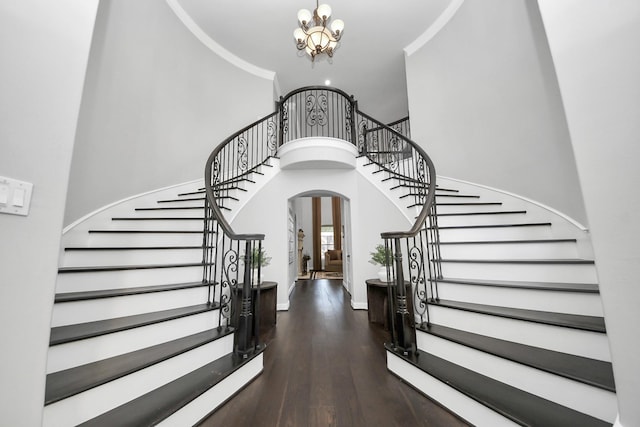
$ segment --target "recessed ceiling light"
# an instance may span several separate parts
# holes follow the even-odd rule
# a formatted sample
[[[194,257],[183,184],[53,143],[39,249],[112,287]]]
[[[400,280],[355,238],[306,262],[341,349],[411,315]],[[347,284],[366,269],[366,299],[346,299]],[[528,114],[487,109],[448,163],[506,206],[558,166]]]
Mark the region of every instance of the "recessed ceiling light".
[[[328,78],[326,81],[325,79],[325,84],[326,86],[330,86],[331,82]]]

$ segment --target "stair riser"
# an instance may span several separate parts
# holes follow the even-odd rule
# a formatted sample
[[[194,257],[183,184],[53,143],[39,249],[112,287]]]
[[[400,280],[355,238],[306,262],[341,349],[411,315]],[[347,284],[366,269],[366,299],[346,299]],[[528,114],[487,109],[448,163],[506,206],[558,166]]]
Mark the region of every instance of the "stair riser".
[[[606,334],[538,323],[442,307],[430,306],[431,322],[436,324],[487,336],[523,344],[605,361],[611,361]]]
[[[193,249],[158,249],[124,250],[83,250],[65,251],[62,267],[106,266],[136,265],[153,264],[188,263],[193,263],[200,262],[203,257],[203,252],[201,248]]]
[[[387,366],[390,371],[414,387],[421,392],[456,414],[460,417],[474,425],[480,426],[503,427],[517,427],[518,425],[494,411],[459,392],[407,362],[395,355],[387,351]]]
[[[521,280],[545,282],[576,283],[597,283],[597,273],[593,264],[533,264],[519,263],[515,264],[499,263],[452,263],[442,262],[442,269],[444,277],[452,277],[464,279],[517,281]]]
[[[100,360],[166,342],[210,329],[218,324],[218,310],[207,312],[123,331],[49,347],[48,354],[47,373],[51,373]]]
[[[101,229],[116,230],[178,230],[203,231],[204,223],[203,219],[183,219],[179,220],[165,219],[158,219],[154,220],[112,220],[105,223]]]
[[[100,290],[105,289],[119,289],[138,286],[147,286],[178,283],[198,282],[202,280],[203,266],[196,266],[192,267],[180,267],[130,270],[105,271],[89,272],[67,273],[58,274],[57,289],[58,293]]]
[[[521,223],[527,221],[527,217],[526,214],[520,213],[514,214],[497,214],[475,215],[453,216],[442,216],[442,213],[438,217],[438,223],[439,227],[448,226],[475,225],[494,224],[498,225],[503,224]],[[499,209],[494,209],[494,211],[499,211]]]
[[[445,203],[466,202],[463,200],[459,201],[451,200],[438,200],[437,209],[437,214],[458,213],[468,213],[487,212],[500,211],[506,208],[502,205],[497,204],[491,205],[448,205],[442,204]],[[477,203],[477,199],[476,201],[470,201]]]
[[[188,218],[192,218],[195,220],[203,221],[204,210],[201,206],[200,209],[165,209],[143,210],[133,210],[123,213],[123,216],[142,218],[148,217],[155,218],[166,218],[171,217]],[[136,207],[138,208],[157,208],[162,206],[150,205],[142,205]]]
[[[465,241],[506,240],[530,240],[537,239],[552,238],[550,226],[518,226],[516,227],[501,227],[479,228],[449,229],[440,229],[439,233],[441,241],[452,241],[456,242]]]
[[[601,389],[504,359],[419,331],[417,335],[418,348],[448,361],[543,398],[592,416],[613,423],[617,414],[617,406],[615,394]]]
[[[163,199],[166,200],[172,200],[170,201],[164,201],[156,203],[154,207],[190,207],[194,206],[199,207],[204,207],[204,200],[183,200],[187,198],[205,197],[198,194],[198,196],[186,196],[182,198],[176,197],[169,199]]]
[[[238,392],[263,371],[263,354],[260,354],[215,386],[180,410],[158,424],[158,426],[165,427],[181,427],[189,425],[195,425],[206,416]]]
[[[232,351],[233,343],[233,336],[229,335],[220,339],[134,373],[55,403],[45,406],[43,427],[51,427],[75,425],[88,420],[138,397],[182,376]]]
[[[443,259],[567,259],[578,258],[578,254],[577,247],[575,242],[556,242],[552,243],[502,243],[440,245],[441,255]]]
[[[96,247],[105,246],[111,247],[116,246],[170,246],[174,245],[187,246],[195,246],[202,245],[203,239],[202,233],[98,233],[92,233],[80,240],[69,242],[68,246]]]
[[[52,319],[52,327],[75,324],[121,317],[196,305],[206,303],[208,296],[206,287],[187,289],[126,296],[60,303],[54,304]]]
[[[528,289],[520,288],[521,289],[487,286],[470,285],[441,282],[437,285],[440,299],[456,301],[524,309],[603,317],[602,306],[599,294],[592,294],[556,291]]]

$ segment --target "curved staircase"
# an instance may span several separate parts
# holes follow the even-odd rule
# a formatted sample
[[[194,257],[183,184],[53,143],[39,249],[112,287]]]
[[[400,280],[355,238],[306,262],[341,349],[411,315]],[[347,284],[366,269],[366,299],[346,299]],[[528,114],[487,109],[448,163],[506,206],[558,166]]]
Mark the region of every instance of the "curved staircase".
[[[262,371],[262,352],[242,359],[233,354],[234,328],[226,324],[220,312],[219,294],[203,280],[203,191],[202,180],[143,195],[112,205],[69,227],[64,236],[52,322],[45,395],[44,426],[86,425],[91,426],[193,425],[208,415]],[[261,173],[258,169],[234,186],[220,203],[229,212],[241,199],[233,192],[248,193],[245,187],[254,183]]]
[[[442,178],[437,182],[457,191],[448,195],[437,195],[442,277],[435,280],[437,289],[436,297],[428,301],[430,322],[419,323],[416,328],[417,350],[406,354],[388,346],[388,368],[409,383],[474,425],[485,426],[519,425],[532,426],[604,426],[613,424],[617,413],[615,389],[595,267],[588,242],[588,232],[564,217],[528,201],[458,181]]]
[[[325,88],[302,88],[280,100],[278,111],[236,133],[214,150],[207,163],[204,181],[189,183],[123,201],[78,222],[65,233],[52,322],[43,426],[91,425],[195,425],[262,371],[262,347],[252,333],[250,301],[242,301],[241,322],[230,325],[229,303],[241,283],[246,296],[255,280],[250,253],[261,250],[263,235],[237,235],[227,223],[269,178],[270,160],[284,143],[310,137],[342,139],[357,147],[357,170],[386,193],[413,226],[410,231],[381,233],[396,259],[387,276],[399,284],[405,277],[412,285],[409,296],[400,285],[389,291],[392,337],[387,349],[387,368],[427,395],[476,426],[610,426],[616,415],[616,397],[596,274],[587,232],[553,211],[511,195],[455,180],[436,177],[432,162],[419,146],[393,129],[360,112],[354,99],[339,91]],[[322,133],[330,118],[338,121],[327,136]],[[406,298],[413,298],[414,313],[407,313]]]

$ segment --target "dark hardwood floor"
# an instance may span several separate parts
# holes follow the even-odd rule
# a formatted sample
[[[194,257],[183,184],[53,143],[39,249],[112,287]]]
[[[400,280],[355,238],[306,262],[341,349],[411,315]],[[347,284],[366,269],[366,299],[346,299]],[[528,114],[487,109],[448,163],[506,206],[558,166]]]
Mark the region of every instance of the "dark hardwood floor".
[[[264,372],[243,390],[202,423],[205,427],[224,426],[368,426],[424,426],[435,427],[468,426],[464,422],[425,397],[386,370],[386,358],[383,343],[388,340],[388,334],[380,325],[368,323],[366,310],[351,310],[348,294],[344,291],[340,281],[321,279],[298,281],[291,297],[290,311],[277,313],[277,326],[264,338],[268,345],[264,357]]]

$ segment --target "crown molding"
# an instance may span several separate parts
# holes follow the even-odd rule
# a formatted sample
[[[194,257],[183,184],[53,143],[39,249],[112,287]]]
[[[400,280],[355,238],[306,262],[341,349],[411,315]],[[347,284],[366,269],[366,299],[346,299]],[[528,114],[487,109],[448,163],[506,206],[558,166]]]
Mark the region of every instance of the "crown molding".
[[[449,22],[464,2],[464,0],[453,0],[441,14],[432,24],[429,28],[414,41],[404,48],[405,56],[411,56],[421,48],[429,41]]]
[[[279,89],[276,78],[276,72],[262,68],[248,62],[235,55],[223,47],[210,37],[191,17],[180,4],[178,0],[166,0],[167,4],[189,31],[201,42],[213,52],[233,65],[245,71],[258,77],[277,82],[275,86]]]

